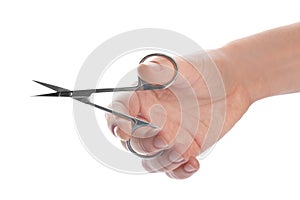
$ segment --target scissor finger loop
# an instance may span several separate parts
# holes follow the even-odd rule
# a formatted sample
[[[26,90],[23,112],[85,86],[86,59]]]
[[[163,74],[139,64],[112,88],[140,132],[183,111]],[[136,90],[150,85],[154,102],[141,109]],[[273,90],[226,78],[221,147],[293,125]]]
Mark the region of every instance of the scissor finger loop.
[[[171,57],[167,55],[159,53],[152,53],[154,54],[150,54],[141,59],[140,64],[142,63],[151,57],[163,57],[169,61],[172,65],[173,69],[173,75],[169,81],[163,84],[152,84],[148,83],[139,77],[138,78],[138,83],[141,87],[142,85],[141,90],[159,90],[168,88],[168,87],[174,83],[178,75],[178,67],[176,61]]]

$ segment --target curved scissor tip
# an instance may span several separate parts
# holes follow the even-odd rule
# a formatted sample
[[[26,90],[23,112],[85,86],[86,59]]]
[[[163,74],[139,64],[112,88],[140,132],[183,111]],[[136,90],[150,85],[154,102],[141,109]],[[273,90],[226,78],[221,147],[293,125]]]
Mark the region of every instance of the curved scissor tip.
[[[45,83],[39,81],[33,80],[35,82],[39,84],[49,88],[58,92],[70,91],[67,89],[63,88],[53,85]]]

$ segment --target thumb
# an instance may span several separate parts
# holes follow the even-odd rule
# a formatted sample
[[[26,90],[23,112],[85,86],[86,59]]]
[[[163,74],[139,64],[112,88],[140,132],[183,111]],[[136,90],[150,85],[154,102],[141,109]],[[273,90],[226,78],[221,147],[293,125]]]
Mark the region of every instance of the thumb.
[[[138,68],[138,73],[140,78],[144,81],[150,84],[157,85],[163,85],[167,83],[172,80],[173,76],[174,76],[175,70],[172,63],[166,59],[164,58],[156,58],[155,60],[147,61],[147,60],[139,65]]]

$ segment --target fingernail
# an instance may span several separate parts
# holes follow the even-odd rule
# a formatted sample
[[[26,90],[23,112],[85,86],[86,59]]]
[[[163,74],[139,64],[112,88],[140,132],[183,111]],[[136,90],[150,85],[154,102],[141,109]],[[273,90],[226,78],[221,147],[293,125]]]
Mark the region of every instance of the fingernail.
[[[196,171],[196,167],[195,169],[192,165],[188,164],[184,166],[184,170],[187,172],[192,173],[190,172],[195,172]]]
[[[119,128],[115,125],[114,124],[111,128],[111,130],[114,136],[118,137],[117,132],[117,128]]]
[[[155,137],[154,142],[154,146],[159,149],[163,149],[167,147],[168,145],[160,136],[156,136],[158,137]]]
[[[169,159],[171,162],[178,163],[184,161],[184,159],[181,155],[174,151],[172,151],[169,155]]]
[[[118,131],[119,127],[115,126],[113,129],[114,136],[118,138],[119,140],[123,141],[123,139],[119,136]]]

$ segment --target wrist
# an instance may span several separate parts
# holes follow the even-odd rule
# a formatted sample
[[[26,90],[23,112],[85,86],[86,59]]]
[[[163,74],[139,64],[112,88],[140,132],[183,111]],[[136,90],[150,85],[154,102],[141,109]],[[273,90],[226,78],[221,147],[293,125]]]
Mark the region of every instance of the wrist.
[[[227,72],[231,77],[229,78],[233,79],[234,84],[233,85],[234,89],[243,90],[248,96],[249,100],[251,104],[260,99],[270,96],[270,90],[266,81],[268,75],[265,73],[257,56],[255,56],[255,53],[250,51],[255,51],[255,48],[250,47],[245,41],[241,40],[237,40],[228,44],[221,48],[222,53],[223,52],[226,63],[226,69],[229,71]]]
[[[259,99],[257,94],[255,94],[254,88],[249,83],[252,78],[247,71],[247,66],[243,64],[243,63],[239,61],[239,55],[234,51],[238,51],[238,47],[234,44],[230,44],[218,49],[212,50],[208,52],[209,55],[218,68],[222,78],[225,88],[227,97],[234,94],[234,93],[238,93],[243,96],[243,98],[247,99],[247,104],[252,104],[255,100]]]
[[[271,96],[297,92],[300,91],[300,40],[300,23],[299,23],[263,32],[258,34],[234,41],[221,48],[229,66],[228,70],[234,74],[233,78],[235,79],[237,84],[241,87],[248,93],[251,103],[263,98]]]
[[[210,50],[209,49],[208,54],[211,59],[214,63],[218,69],[222,79],[226,93],[227,96],[237,90],[237,88],[241,86],[238,80],[238,74],[232,62],[231,57],[227,52],[227,49],[223,48],[217,48],[219,49]]]

